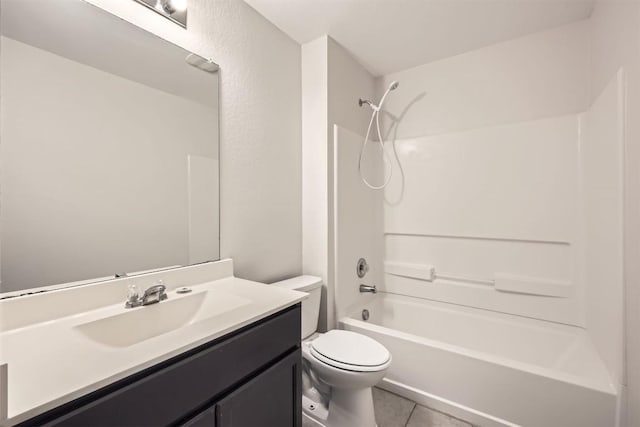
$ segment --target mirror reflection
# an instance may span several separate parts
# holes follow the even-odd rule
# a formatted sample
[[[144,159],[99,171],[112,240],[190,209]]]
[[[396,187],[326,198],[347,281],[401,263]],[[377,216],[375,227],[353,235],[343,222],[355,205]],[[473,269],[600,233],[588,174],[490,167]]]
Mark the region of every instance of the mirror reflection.
[[[0,126],[0,293],[65,283],[92,281],[145,271],[219,259],[218,66],[82,1],[2,0],[0,94],[1,121]]]

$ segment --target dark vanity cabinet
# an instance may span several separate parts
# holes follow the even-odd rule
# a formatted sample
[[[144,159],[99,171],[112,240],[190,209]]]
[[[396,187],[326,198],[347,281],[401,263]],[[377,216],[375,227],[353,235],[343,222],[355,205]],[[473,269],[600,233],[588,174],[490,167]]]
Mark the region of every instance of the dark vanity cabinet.
[[[300,305],[298,304],[260,321],[182,354],[81,398],[20,424],[20,426],[155,426],[216,427],[301,427],[301,366],[300,335]]]

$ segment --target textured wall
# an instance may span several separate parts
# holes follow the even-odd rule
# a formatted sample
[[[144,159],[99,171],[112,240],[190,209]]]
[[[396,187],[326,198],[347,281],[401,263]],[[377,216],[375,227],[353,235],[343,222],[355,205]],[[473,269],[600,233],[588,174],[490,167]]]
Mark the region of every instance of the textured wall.
[[[132,1],[114,0],[89,0],[90,2],[166,39],[203,56],[211,58],[221,66],[220,84],[221,232],[221,256],[234,258],[237,276],[262,281],[270,281],[299,274],[301,270],[301,164],[300,157],[301,121],[301,95],[300,46],[240,0],[190,0],[189,5],[189,22],[187,31]]]
[[[303,273],[322,277],[324,285],[319,322],[320,328],[326,328],[328,311],[327,301],[332,297],[328,285],[328,248],[327,244],[329,211],[327,206],[328,200],[328,184],[327,173],[328,163],[327,136],[327,116],[328,112],[327,87],[328,72],[327,65],[327,36],[317,39],[302,46],[302,170],[302,185],[303,189],[302,200],[302,226],[303,230],[302,257]]]

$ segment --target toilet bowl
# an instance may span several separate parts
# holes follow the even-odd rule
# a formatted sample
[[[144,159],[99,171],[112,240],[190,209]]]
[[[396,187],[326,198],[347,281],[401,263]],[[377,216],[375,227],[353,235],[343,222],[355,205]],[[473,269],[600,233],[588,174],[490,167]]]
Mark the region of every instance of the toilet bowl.
[[[371,388],[383,378],[392,360],[391,354],[384,346],[371,338],[354,332],[341,330],[331,330],[323,334],[316,333],[320,302],[321,279],[313,276],[301,276],[295,278],[275,283],[275,285],[310,293],[309,298],[302,303],[303,406],[303,413],[321,425],[328,427],[376,427]]]
[[[387,350],[373,339],[353,332],[340,330],[332,330],[310,341],[303,342],[303,357],[310,369],[305,373],[312,375],[312,387],[326,386],[330,388],[329,396],[325,396],[326,417],[319,416],[322,411],[303,409],[307,415],[328,427],[376,427],[371,388],[382,379],[391,363],[391,356]],[[315,402],[321,406],[324,402]]]

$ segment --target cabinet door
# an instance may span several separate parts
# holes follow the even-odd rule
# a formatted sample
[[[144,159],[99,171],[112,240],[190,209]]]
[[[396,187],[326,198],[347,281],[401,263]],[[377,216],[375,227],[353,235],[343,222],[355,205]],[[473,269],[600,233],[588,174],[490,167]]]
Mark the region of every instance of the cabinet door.
[[[218,402],[216,409],[216,427],[301,427],[301,351],[298,349]]]
[[[188,421],[179,427],[216,427],[215,412],[215,406],[207,409]]]

